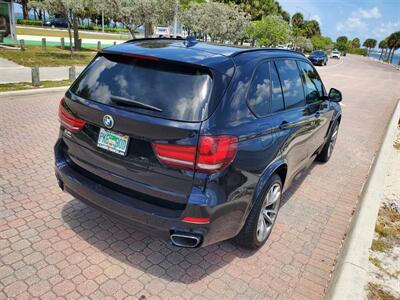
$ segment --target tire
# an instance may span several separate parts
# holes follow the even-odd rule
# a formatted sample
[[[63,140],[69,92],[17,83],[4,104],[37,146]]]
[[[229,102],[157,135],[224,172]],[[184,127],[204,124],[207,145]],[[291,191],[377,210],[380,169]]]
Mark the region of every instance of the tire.
[[[248,216],[246,221],[243,227],[239,233],[234,239],[235,243],[243,248],[252,249],[260,248],[267,240],[274,226],[280,206],[282,191],[282,183],[281,179],[277,174],[273,174],[266,184],[266,189],[256,201]]]
[[[333,127],[328,140],[326,142],[320,153],[318,154],[317,159],[319,161],[324,163],[328,161],[329,161],[330,158],[333,152],[335,146],[339,128],[339,124],[336,122]]]

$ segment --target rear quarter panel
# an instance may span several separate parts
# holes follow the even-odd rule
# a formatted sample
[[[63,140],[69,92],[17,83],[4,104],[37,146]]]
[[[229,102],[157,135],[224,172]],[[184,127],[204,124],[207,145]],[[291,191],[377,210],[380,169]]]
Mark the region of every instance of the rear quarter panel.
[[[270,118],[257,119],[248,108],[246,101],[247,91],[251,81],[254,69],[262,59],[259,53],[257,59],[252,60],[248,58],[241,60],[239,56],[236,60],[235,74],[228,89],[216,110],[209,119],[203,122],[201,130],[201,135],[220,135],[224,134],[237,136],[239,142],[236,156],[229,168],[218,173],[208,176],[196,174],[197,180],[204,180],[204,193],[218,196],[220,203],[232,203],[242,218],[241,223],[242,225],[255,200],[262,191],[266,181],[273,172],[282,162],[278,161],[280,151],[275,139],[276,129],[274,120]]]

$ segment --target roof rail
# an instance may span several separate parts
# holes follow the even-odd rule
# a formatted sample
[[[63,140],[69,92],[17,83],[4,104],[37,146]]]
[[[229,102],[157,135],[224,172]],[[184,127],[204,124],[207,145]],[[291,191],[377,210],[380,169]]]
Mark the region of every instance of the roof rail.
[[[234,57],[240,54],[248,52],[265,51],[281,51],[288,52],[305,56],[303,53],[293,50],[289,49],[277,48],[247,48],[233,53],[229,56]]]

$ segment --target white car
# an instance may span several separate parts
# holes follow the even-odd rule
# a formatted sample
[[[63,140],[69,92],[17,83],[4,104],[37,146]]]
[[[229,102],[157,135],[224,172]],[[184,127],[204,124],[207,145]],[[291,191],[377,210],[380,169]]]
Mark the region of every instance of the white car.
[[[336,58],[340,59],[341,55],[339,51],[335,50],[333,50],[331,54],[331,55],[332,58]]]

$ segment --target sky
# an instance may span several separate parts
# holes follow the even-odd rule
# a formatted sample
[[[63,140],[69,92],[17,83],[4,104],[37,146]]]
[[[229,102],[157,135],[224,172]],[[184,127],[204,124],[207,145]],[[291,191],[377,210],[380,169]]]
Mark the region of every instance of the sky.
[[[367,38],[375,38],[378,42],[390,34],[396,31],[400,31],[400,0],[278,0],[284,10],[288,11],[292,15],[296,12],[301,12],[305,19],[315,19],[319,21],[322,33],[322,35],[330,37],[334,40],[339,36],[344,35],[351,39],[356,37],[360,38],[361,43]]]

